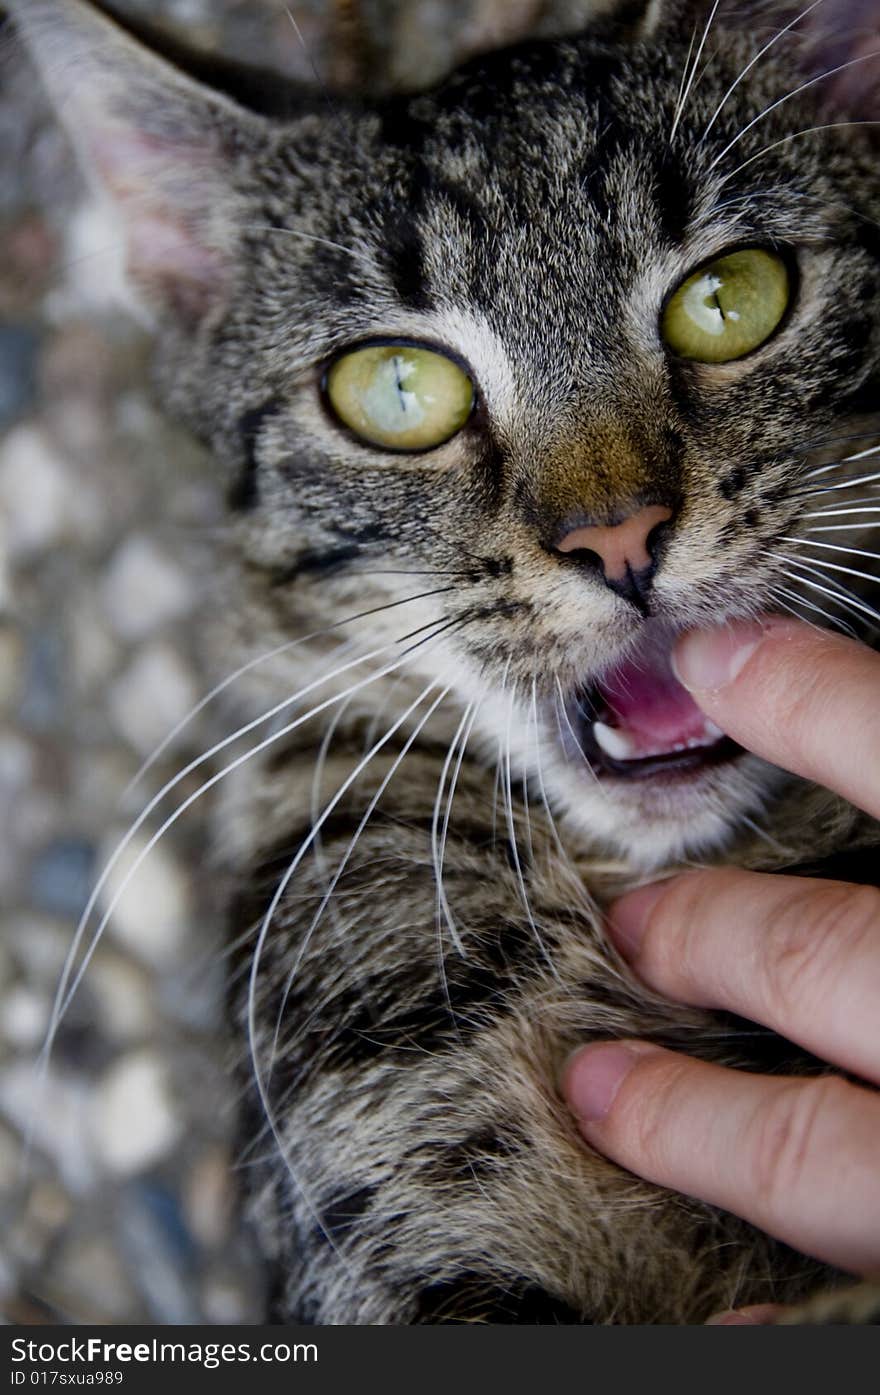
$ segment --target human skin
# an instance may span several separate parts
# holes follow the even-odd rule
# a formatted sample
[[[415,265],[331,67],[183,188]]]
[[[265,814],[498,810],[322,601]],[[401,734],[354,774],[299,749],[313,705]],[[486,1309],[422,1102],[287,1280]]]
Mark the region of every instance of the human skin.
[[[880,1086],[880,891],[868,887],[725,869],[690,872],[629,894],[610,907],[608,931],[641,980],[673,1000],[736,1012],[772,1028],[865,1084],[833,1074],[806,1080],[767,1077],[721,1068],[637,1040],[593,1044],[575,1054],[564,1071],[563,1090],[587,1142],[632,1172],[736,1213],[798,1249],[859,1276],[880,1274],[880,1096],[865,1086]],[[847,639],[770,616],[761,622],[687,634],[678,644],[675,671],[709,717],[747,749],[842,794],[857,806],[880,819],[880,656]],[[726,1323],[771,1321],[771,1309],[716,1318]]]

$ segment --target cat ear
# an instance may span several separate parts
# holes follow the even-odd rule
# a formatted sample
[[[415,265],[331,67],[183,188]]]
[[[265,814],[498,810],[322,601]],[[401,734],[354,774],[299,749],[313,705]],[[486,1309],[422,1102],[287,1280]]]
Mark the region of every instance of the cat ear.
[[[809,66],[813,74],[828,73],[828,94],[830,103],[851,117],[866,120],[880,120],[880,7],[875,0],[824,0],[808,18]]]
[[[712,29],[722,28],[753,36],[756,52],[776,38],[786,54],[804,73],[806,82],[826,74],[816,86],[817,99],[856,120],[880,119],[880,5],[877,0],[722,0],[716,5],[714,0],[635,0],[635,8],[630,10],[634,26],[641,37],[649,37],[667,24],[690,27],[697,37],[704,32],[711,48]],[[627,15],[627,0],[598,0],[622,20]]]
[[[82,0],[12,0],[7,7],[96,193],[106,202],[119,229],[127,288],[133,289],[138,306],[161,318],[171,316],[191,330],[225,301],[230,287],[243,197],[236,186],[236,161],[247,140],[258,144],[264,124],[258,116],[182,73]]]
[[[611,21],[636,39],[652,37],[671,10],[680,8],[681,0],[546,0],[541,8],[540,19],[531,31],[545,35],[563,35],[580,33],[590,25],[603,20]]]
[[[817,101],[857,121],[880,118],[880,8],[876,0],[739,0],[739,4],[723,0],[715,22],[754,35],[756,50],[776,38],[782,52],[802,70],[806,81],[818,79],[814,88]]]

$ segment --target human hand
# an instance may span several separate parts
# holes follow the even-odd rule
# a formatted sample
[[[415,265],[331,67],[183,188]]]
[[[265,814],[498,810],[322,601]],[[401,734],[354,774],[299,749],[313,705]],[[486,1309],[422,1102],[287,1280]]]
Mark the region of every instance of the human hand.
[[[833,1074],[811,1079],[770,1078],[707,1064],[644,1042],[614,1042],[586,1046],[567,1065],[562,1087],[586,1140],[619,1164],[659,1184],[702,1198],[741,1216],[794,1247],[857,1275],[880,1274],[880,1095]],[[610,908],[608,930],[641,980],[671,999],[749,1016],[872,1086],[880,1086],[880,890],[729,868],[685,874],[630,894]],[[880,656],[848,640],[785,619],[688,634],[678,646],[677,671],[707,715],[744,747],[836,791],[873,816],[880,817]]]

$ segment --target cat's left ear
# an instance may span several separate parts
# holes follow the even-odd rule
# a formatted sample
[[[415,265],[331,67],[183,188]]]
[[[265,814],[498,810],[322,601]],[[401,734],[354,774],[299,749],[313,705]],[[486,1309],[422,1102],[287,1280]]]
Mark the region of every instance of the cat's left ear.
[[[597,8],[608,9],[618,20],[627,19],[638,37],[649,38],[668,24],[692,30],[696,40],[704,32],[711,52],[711,33],[715,27],[753,35],[756,51],[778,36],[778,42],[786,44],[786,55],[795,58],[808,80],[822,76],[822,91],[830,105],[855,119],[874,120],[880,118],[880,8],[879,0],[720,0],[716,7],[714,0],[597,0]]]
[[[880,6],[876,0],[824,0],[807,19],[809,65],[814,74],[829,73],[828,84],[829,97],[834,106],[853,118],[865,120],[880,120]]]
[[[261,117],[189,77],[132,38],[121,27],[81,0],[7,0],[13,20],[73,143],[89,181],[114,213],[124,251],[126,281],[139,305],[154,317],[171,318],[191,330],[224,304],[230,289],[244,198],[237,176],[244,151],[258,147],[266,131]]]

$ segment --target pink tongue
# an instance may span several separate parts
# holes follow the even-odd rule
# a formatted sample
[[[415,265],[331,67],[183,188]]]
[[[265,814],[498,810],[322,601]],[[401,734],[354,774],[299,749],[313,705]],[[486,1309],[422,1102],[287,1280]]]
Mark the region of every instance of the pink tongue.
[[[674,676],[670,665],[671,637],[667,635],[654,639],[642,647],[636,656],[617,665],[599,684],[599,690],[613,716],[611,724],[627,732],[640,746],[654,751],[675,746],[701,737],[705,730],[705,718],[691,697]]]

